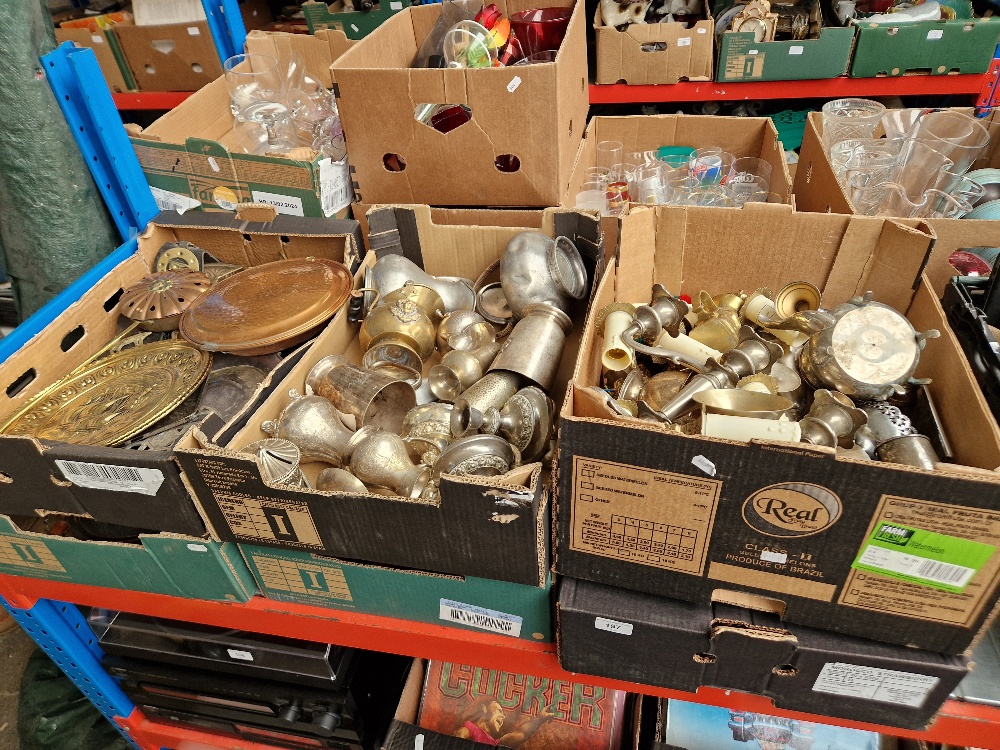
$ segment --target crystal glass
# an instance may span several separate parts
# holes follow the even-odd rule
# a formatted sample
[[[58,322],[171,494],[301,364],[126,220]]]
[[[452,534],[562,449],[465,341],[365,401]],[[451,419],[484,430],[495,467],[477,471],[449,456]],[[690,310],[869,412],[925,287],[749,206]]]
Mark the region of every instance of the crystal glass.
[[[753,192],[768,191],[770,186],[771,164],[765,160],[754,157],[741,157],[733,161],[725,182],[730,195],[735,203],[742,205]]]
[[[988,130],[974,118],[963,113],[951,110],[924,112],[916,121],[908,134],[908,138],[925,143],[952,161],[954,166],[952,170],[955,174],[964,174],[988,146],[990,137]]]
[[[823,134],[825,146],[828,154],[833,145],[844,140],[871,138],[885,111],[884,105],[871,100],[856,98],[846,98],[827,102],[822,109]]]
[[[260,102],[282,102],[285,94],[285,77],[279,69],[278,59],[270,56],[255,54],[241,54],[228,58],[223,64],[224,75],[231,100],[231,110],[235,119],[242,120],[247,107]]]

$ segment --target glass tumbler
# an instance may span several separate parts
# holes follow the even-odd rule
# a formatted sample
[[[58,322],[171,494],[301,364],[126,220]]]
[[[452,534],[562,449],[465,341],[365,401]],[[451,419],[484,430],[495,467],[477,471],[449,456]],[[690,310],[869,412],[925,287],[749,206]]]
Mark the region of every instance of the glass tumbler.
[[[279,70],[278,60],[272,56],[257,54],[241,54],[228,58],[223,64],[224,75],[230,96],[232,115],[238,120],[244,119],[246,108],[261,102],[280,102],[284,99],[286,78],[283,72]]]
[[[871,138],[886,109],[881,103],[866,99],[854,98],[846,98],[827,102],[822,109],[822,117],[824,144],[828,154],[833,145],[844,140]]]
[[[610,170],[615,165],[622,162],[623,148],[623,143],[616,141],[602,141],[597,144],[597,161],[596,166]]]
[[[951,110],[925,112],[919,117],[908,134],[908,138],[925,143],[952,161],[954,166],[951,171],[957,174],[964,174],[988,146],[990,138],[989,131],[974,118],[963,113]]]

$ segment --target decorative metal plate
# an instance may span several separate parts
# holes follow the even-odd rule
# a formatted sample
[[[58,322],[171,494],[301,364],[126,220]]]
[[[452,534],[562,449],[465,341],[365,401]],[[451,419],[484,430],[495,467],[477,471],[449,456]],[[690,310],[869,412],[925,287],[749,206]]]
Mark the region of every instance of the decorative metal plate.
[[[203,349],[248,355],[272,353],[305,340],[318,327],[330,319],[347,301],[353,286],[353,277],[342,263],[318,258],[302,258],[277,261],[249,268],[220,282],[200,297],[183,313],[180,324],[180,334]]]
[[[167,415],[195,390],[207,375],[211,365],[211,355],[182,340],[168,340],[128,349],[101,359],[64,380],[32,401],[0,428],[0,432],[8,435],[27,436],[76,444],[113,446],[134,437]]]

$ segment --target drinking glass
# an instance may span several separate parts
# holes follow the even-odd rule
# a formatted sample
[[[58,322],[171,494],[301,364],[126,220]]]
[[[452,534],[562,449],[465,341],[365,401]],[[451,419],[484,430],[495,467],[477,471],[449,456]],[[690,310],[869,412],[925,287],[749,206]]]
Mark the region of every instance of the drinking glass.
[[[730,195],[736,203],[740,204],[746,201],[751,193],[761,191],[767,191],[770,186],[771,164],[765,160],[754,157],[742,157],[734,160],[726,178],[726,185]]]
[[[285,77],[279,70],[278,60],[272,56],[257,54],[241,54],[228,58],[223,64],[224,74],[230,96],[232,115],[238,120],[243,119],[245,110],[258,102],[279,102],[284,98],[285,88]]]
[[[900,151],[891,181],[901,184],[909,195],[918,195],[931,188],[938,188],[947,183],[950,175],[962,173],[955,169],[952,161],[929,144],[925,142],[907,138],[900,141]]]
[[[610,168],[600,167],[589,167],[584,170],[585,181],[590,182],[598,182],[602,184],[602,187],[606,187],[610,177]]]
[[[951,110],[925,112],[918,118],[908,134],[908,138],[925,143],[952,161],[954,174],[964,174],[987,146],[990,138],[988,130],[974,118],[963,113]]]
[[[621,163],[623,151],[623,143],[616,141],[602,141],[597,144],[597,161],[596,166],[610,170],[615,164]]]
[[[596,211],[602,216],[607,215],[608,209],[606,187],[599,189],[584,189],[577,193],[576,198],[575,207],[579,209]]]
[[[824,143],[828,154],[833,145],[844,140],[871,138],[886,109],[881,103],[870,100],[857,98],[846,98],[827,102],[822,109],[822,119]]]
[[[695,150],[688,162],[688,170],[691,177],[698,181],[699,185],[705,187],[720,184],[726,176],[724,169],[725,160],[722,149],[717,147],[707,147]]]
[[[646,164],[638,169],[636,180],[638,184],[638,195],[636,199],[639,203],[652,204],[663,204],[665,200],[665,195],[663,179],[663,168],[659,165],[650,165]]]
[[[975,205],[979,200],[985,196],[986,190],[982,185],[965,175],[960,176],[948,173],[948,179],[946,187],[943,188],[944,191],[957,199],[965,201],[971,205]]]

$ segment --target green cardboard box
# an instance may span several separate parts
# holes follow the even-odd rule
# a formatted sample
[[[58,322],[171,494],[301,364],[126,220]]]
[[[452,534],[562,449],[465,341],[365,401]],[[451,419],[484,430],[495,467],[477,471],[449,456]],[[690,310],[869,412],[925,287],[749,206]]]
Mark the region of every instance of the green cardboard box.
[[[894,25],[859,23],[856,47],[850,75],[856,77],[898,76],[916,73],[936,75],[985,73],[989,68],[1000,37],[1000,18],[993,17],[981,19],[957,19]]]
[[[853,27],[841,28],[822,28],[818,38],[796,41],[756,42],[752,32],[726,32],[721,37],[716,78],[717,82],[766,81],[833,78],[846,74],[849,68],[855,32]]]
[[[24,531],[8,516],[0,515],[0,573],[4,574],[101,587],[132,590],[188,598],[218,601],[247,602],[257,591],[257,587],[236,545],[203,538],[164,533],[139,536],[141,545],[83,540]]]
[[[302,4],[302,11],[311,34],[315,34],[318,30],[333,29],[341,31],[351,40],[359,40],[376,29],[383,22],[396,13],[411,5],[410,0],[387,0],[383,2],[376,0],[377,7],[364,12],[345,10],[342,0],[330,4],[310,0]]]
[[[539,642],[552,642],[551,607],[551,580],[541,587],[469,577],[459,577],[348,562],[297,550],[283,550],[240,544],[240,549],[266,599],[339,609],[348,609],[364,613],[455,627],[478,632],[496,633]]]

